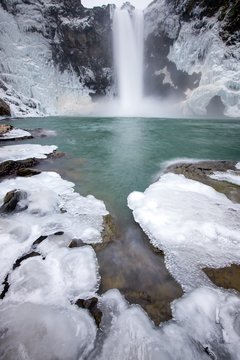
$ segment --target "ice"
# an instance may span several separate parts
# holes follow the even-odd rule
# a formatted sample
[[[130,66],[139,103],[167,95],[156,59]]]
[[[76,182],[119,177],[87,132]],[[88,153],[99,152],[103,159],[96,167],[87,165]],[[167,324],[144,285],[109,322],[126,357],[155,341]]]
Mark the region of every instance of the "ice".
[[[189,92],[184,103],[184,107],[186,111],[190,110],[193,114],[206,115],[206,108],[212,98],[219,95],[225,107],[225,115],[235,117],[239,117],[240,113],[240,94],[239,89],[232,85],[239,81],[240,77],[240,64],[239,62],[240,54],[238,45],[226,46],[219,36],[220,26],[219,21],[213,17],[203,26],[201,30],[196,30],[200,20],[193,21],[189,23],[183,23],[177,39],[171,48],[168,56],[169,60],[174,62],[179,70],[185,71],[189,74],[197,73],[201,73],[201,79],[198,87],[194,90]]]
[[[0,141],[2,138],[6,140],[6,139],[11,140],[11,139],[27,137],[31,136],[31,134],[27,131],[20,129],[13,129],[9,131],[1,136],[0,137]]]
[[[48,304],[52,305],[56,304],[66,306],[71,302],[75,302],[80,298],[82,299],[92,297],[98,289],[99,280],[97,260],[94,250],[89,246],[85,246],[80,248],[69,249],[65,248],[55,249],[48,254],[44,260],[41,256],[30,258],[22,262],[21,266],[11,273],[8,279],[10,286],[8,293],[6,295],[6,301],[19,302],[28,302],[42,304]]]
[[[212,98],[219,96],[225,106],[225,115],[233,117],[240,117],[240,90],[239,86],[240,74],[240,54],[238,41],[235,45],[227,46],[223,41],[220,35],[222,32],[221,23],[217,17],[205,18],[200,19],[197,5],[195,8],[196,13],[194,18],[190,21],[184,21],[179,17],[185,6],[184,1],[178,3],[177,5],[165,0],[158,0],[151,3],[145,11],[145,37],[147,38],[149,34],[162,34],[173,40],[173,44],[170,48],[168,59],[176,64],[177,69],[186,72],[190,75],[194,73],[200,73],[201,77],[199,85],[196,89],[192,90],[189,89],[186,93],[186,99],[182,104],[182,108],[183,114],[190,114],[205,115],[207,106]],[[161,52],[161,40],[159,43],[159,55]]]
[[[1,80],[8,84],[10,91],[0,90],[0,95],[10,106],[12,116],[37,116],[45,114],[51,115],[74,114],[79,113],[82,107],[81,102],[91,91],[87,86],[83,86],[84,78],[83,74],[81,79],[73,70],[70,65],[65,71],[61,71],[54,63],[52,57],[52,50],[49,35],[50,30],[45,18],[44,14],[59,4],[54,4],[50,1],[41,2],[25,4],[24,2],[18,2],[18,4],[9,4],[9,8],[17,6],[17,11],[14,11],[14,16],[0,7],[0,39],[1,47],[0,51],[1,61],[0,66]],[[80,20],[82,27],[86,25],[86,21]],[[57,43],[57,30],[54,41]]]
[[[76,360],[85,359],[93,347],[96,335],[96,327],[93,320],[85,310],[78,309],[75,307],[62,307],[57,304],[54,305],[34,304],[27,302],[21,303],[6,303],[1,305],[0,310],[0,358],[3,360],[31,360],[51,360],[55,359],[62,360]]]
[[[180,299],[172,302],[173,320],[162,324],[158,327],[154,326],[141,307],[134,305],[128,305],[117,290],[111,290],[102,296],[100,304],[103,315],[102,325],[105,330],[105,340],[101,348],[96,351],[90,359],[105,360],[111,359],[122,360],[127,360],[132,359],[143,360],[147,359],[152,360],[162,359],[167,360],[180,360],[184,359],[199,360],[207,359],[236,360],[240,359],[239,352],[240,347],[239,342],[239,310],[240,300],[239,296],[224,290],[211,289],[207,287],[201,287],[185,295]]]
[[[229,170],[226,172],[214,172],[213,174],[209,175],[210,178],[221,181],[225,181],[230,183],[235,184],[240,186],[240,174],[237,174],[236,172]]]
[[[27,196],[23,201],[24,202],[22,211],[14,212],[8,215],[4,213],[0,219],[0,265],[1,269],[0,274],[0,282],[2,282],[7,274],[12,268],[15,261],[24,254],[29,251],[34,241],[41,236],[48,236],[60,231],[64,232],[65,239],[58,244],[59,236],[48,237],[46,245],[43,243],[39,245],[39,251],[46,256],[52,251],[64,246],[68,246],[73,239],[88,243],[98,243],[102,241],[101,234],[103,222],[103,216],[108,213],[103,202],[91,196],[85,198],[74,192],[73,183],[63,180],[57,173],[51,172],[46,172],[35,176],[26,178],[18,177],[14,179],[8,179],[2,182],[0,188],[0,206],[2,205],[5,194],[10,191],[16,189],[20,189],[26,192]],[[91,266],[90,260],[88,265]]]
[[[12,160],[16,161],[21,160],[32,158],[44,159],[47,158],[47,155],[53,153],[57,148],[58,147],[54,145],[48,146],[49,145],[27,144],[22,144],[20,145],[14,145],[2,146],[0,149],[0,162],[9,161],[7,160]]]
[[[217,192],[211,187],[186,178],[182,175],[169,174],[161,176],[160,180],[150,186],[144,193],[134,192],[128,196],[128,205],[133,211],[133,216],[149,237],[153,245],[164,251],[167,267],[177,281],[187,290],[204,285],[212,285],[207,276],[200,270],[204,267],[222,267],[232,263],[240,263],[240,205],[232,203],[226,196]]]
[[[26,194],[17,208],[8,214],[2,211],[0,219],[0,281],[2,285],[0,290],[3,298],[0,302],[0,358],[4,360],[27,359],[46,359],[73,360],[86,359],[94,347],[97,330],[93,318],[87,310],[80,309],[75,304],[78,299],[88,299],[96,295],[100,281],[96,254],[91,246],[83,246],[84,236],[87,242],[101,241],[101,236],[103,217],[107,212],[103,203],[92,196],[85,198],[74,192],[74,184],[64,180],[57,173],[47,172],[32,177],[8,179],[2,182],[0,188],[0,206],[2,205],[4,196],[8,191],[19,189]],[[81,247],[73,248],[68,247],[72,239],[81,240]],[[8,285],[7,291],[3,295],[4,279]],[[25,254],[29,254],[29,258],[19,259]],[[35,257],[30,256],[31,251],[35,251]]]
[[[1,284],[0,289],[0,293],[4,289],[2,284],[9,271],[13,268],[12,267],[16,260],[27,252],[28,252],[33,242],[41,235],[39,227],[35,225],[29,226],[27,222],[23,223],[24,218],[20,219],[16,217],[7,219],[5,217],[1,217],[0,220],[0,282]]]

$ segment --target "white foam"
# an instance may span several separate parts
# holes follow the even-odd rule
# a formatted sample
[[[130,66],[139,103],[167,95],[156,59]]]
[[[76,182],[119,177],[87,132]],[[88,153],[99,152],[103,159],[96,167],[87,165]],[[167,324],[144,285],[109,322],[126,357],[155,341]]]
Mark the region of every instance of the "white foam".
[[[239,162],[235,165],[236,169],[240,170],[240,162]]]
[[[11,160],[17,161],[32,158],[44,159],[47,158],[47,155],[53,153],[53,151],[57,149],[57,146],[53,145],[49,146],[48,145],[28,144],[22,144],[20,145],[14,145],[2,146],[0,149],[0,162]]]
[[[206,275],[200,269],[204,267],[221,267],[233,262],[240,263],[240,205],[234,204],[222,194],[216,192],[213,188],[195,181],[187,179],[182,175],[169,174],[161,177],[159,181],[150,186],[144,193],[134,192],[128,196],[128,205],[133,211],[134,219],[138,222],[149,237],[153,245],[163,250],[166,255],[166,263],[169,270],[185,289],[194,288],[203,285],[212,284]]]
[[[240,185],[240,174],[237,174],[236,172],[229,170],[226,172],[214,172],[213,174],[209,175],[210,178],[221,181],[225,181],[233,184]]]

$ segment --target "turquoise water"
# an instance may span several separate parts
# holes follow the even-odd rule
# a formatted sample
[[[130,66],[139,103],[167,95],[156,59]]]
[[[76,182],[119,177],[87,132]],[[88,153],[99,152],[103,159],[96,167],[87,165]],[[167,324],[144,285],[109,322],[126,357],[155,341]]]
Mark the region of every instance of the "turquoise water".
[[[69,156],[60,162],[59,167],[65,170],[64,176],[75,182],[77,190],[85,195],[90,193],[105,201],[109,210],[126,222],[128,217],[126,203],[128,194],[134,190],[142,191],[155,180],[165,161],[184,157],[202,159],[225,159],[240,160],[240,120],[190,120],[138,118],[75,118],[51,117],[44,118],[17,120],[16,126],[27,128],[43,127],[57,131],[57,137],[37,138],[30,142],[45,144],[55,144],[59,146],[59,150],[66,152]]]
[[[155,322],[168,319],[171,315],[169,303],[176,298],[182,295],[181,288],[170,275],[165,267],[163,255],[155,253],[149,244],[148,240],[139,227],[134,223],[132,215],[127,206],[127,196],[134,190],[144,191],[159,175],[164,166],[164,162],[178,158],[217,159],[225,159],[240,160],[240,120],[193,120],[129,118],[76,118],[50,117],[48,118],[24,119],[13,121],[14,126],[28,129],[41,128],[56,130],[57,135],[53,137],[37,138],[23,142],[28,143],[55,144],[67,155],[63,158],[44,161],[41,165],[42,169],[58,171],[64,178],[73,181],[76,185],[76,190],[83,195],[92,194],[105,202],[107,208],[114,216],[120,228],[120,236],[103,250],[97,253],[100,268],[101,282],[100,293],[116,287],[123,293],[130,302],[141,304]]]

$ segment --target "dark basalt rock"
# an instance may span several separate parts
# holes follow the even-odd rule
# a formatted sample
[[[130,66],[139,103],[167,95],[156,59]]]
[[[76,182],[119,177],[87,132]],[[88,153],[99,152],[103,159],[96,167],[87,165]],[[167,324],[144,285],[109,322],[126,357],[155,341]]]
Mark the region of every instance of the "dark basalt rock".
[[[27,205],[21,205],[18,203],[22,200],[28,199],[27,198],[27,193],[24,191],[15,189],[7,193],[4,198],[4,202],[2,206],[0,208],[0,213],[9,213],[13,212],[22,211],[26,209],[27,207]]]
[[[54,62],[62,72],[70,67],[74,70],[79,77],[80,81],[94,92],[94,95],[105,95],[112,82],[111,71],[105,70],[112,68],[112,36],[110,10],[110,6],[96,7],[92,9],[85,9],[79,1],[66,0],[61,3],[61,6],[51,7],[45,15],[46,19],[52,26],[50,31],[52,38],[52,53]]]
[[[6,102],[1,99],[0,100],[0,116],[11,116],[11,111],[9,106]]]
[[[98,328],[100,325],[102,317],[102,313],[100,309],[97,307],[98,301],[99,300],[95,297],[94,297],[86,300],[80,299],[75,303],[78,307],[83,308],[89,310],[89,311],[93,317]]]
[[[28,177],[38,175],[42,172],[34,169],[26,168],[19,168],[21,169],[17,170],[16,175],[19,176],[24,177]]]
[[[4,176],[14,175],[18,172],[24,169],[35,166],[39,164],[39,160],[35,159],[36,158],[32,158],[30,159],[15,161],[10,160],[2,163],[0,163],[0,177],[6,177]]]

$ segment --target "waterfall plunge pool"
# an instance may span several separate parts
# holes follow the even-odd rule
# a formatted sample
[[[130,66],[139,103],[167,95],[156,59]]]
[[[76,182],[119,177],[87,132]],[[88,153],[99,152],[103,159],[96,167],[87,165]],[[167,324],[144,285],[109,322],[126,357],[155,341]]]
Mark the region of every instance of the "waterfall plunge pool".
[[[59,172],[62,177],[75,183],[77,191],[84,195],[92,194],[105,202],[107,208],[116,220],[120,228],[120,236],[105,248],[97,253],[100,268],[101,282],[100,293],[112,288],[118,288],[131,303],[139,303],[156,323],[168,319],[171,315],[169,303],[182,294],[181,288],[171,276],[165,267],[163,255],[155,253],[151,247],[147,238],[142,231],[134,222],[131,211],[127,208],[127,196],[134,190],[143,191],[156,180],[164,166],[164,162],[179,158],[239,160],[240,156],[239,140],[240,136],[240,120],[176,119],[126,118],[84,118],[48,117],[20,119],[12,122],[14,126],[26,129],[43,128],[56,131],[56,137],[41,137],[20,142],[47,144],[54,144],[67,155],[63,158],[42,162],[41,166],[42,170],[53,170]]]

